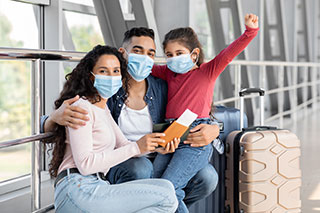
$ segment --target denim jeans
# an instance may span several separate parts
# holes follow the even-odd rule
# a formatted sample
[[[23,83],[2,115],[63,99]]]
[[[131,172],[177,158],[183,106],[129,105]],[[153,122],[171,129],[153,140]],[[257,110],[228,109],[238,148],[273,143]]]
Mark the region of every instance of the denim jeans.
[[[182,213],[189,212],[185,203],[184,204],[185,193],[184,189],[193,176],[195,176],[200,170],[204,168],[209,164],[209,160],[212,154],[213,150],[212,144],[207,145],[203,147],[192,147],[188,144],[184,144],[182,140],[174,153],[164,155],[160,154],[157,155],[153,163],[154,167],[154,178],[163,178],[171,181],[175,187],[176,193],[179,203],[178,208],[176,212]],[[209,123],[211,119],[198,119],[192,123],[191,128],[193,128],[198,125],[202,123]]]
[[[112,184],[116,184],[123,183],[134,180],[145,179],[152,178],[153,176],[153,167],[152,163],[147,157],[143,156],[139,157],[134,157],[127,160],[111,168],[107,174],[107,177],[108,181]]]
[[[129,181],[141,179],[145,179],[153,177],[153,166],[151,160],[146,157],[136,157],[128,160],[111,168],[107,174],[107,178],[111,184],[115,184],[122,183]],[[215,189],[218,183],[218,175],[215,169],[211,164],[207,164],[207,165],[193,176],[184,189],[185,193],[184,201],[188,208],[193,204],[202,199],[210,195]]]
[[[77,173],[73,173],[66,176],[62,181],[58,183],[55,189],[55,211],[58,213],[71,213],[84,212],[93,213],[110,212],[125,213],[134,212],[145,213],[174,212],[176,209],[178,204],[172,184],[168,181],[163,179],[148,179],[132,181],[121,184],[111,184],[107,181],[103,181],[95,175],[83,176]]]

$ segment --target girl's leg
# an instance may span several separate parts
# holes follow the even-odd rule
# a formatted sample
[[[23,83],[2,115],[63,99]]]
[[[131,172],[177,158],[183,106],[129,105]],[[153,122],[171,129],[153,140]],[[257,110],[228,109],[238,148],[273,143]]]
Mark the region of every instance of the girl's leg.
[[[189,180],[199,171],[207,165],[212,152],[212,145],[210,144],[206,146],[198,148],[183,144],[180,144],[178,148],[173,155],[170,162],[167,167],[162,176],[162,178],[169,180],[173,183],[179,203],[178,207],[177,212],[189,212],[183,200],[185,196],[185,192],[184,192],[183,188],[185,188]]]
[[[154,170],[153,177],[156,178],[160,178],[166,169],[173,155],[173,153],[165,154],[165,155],[158,153],[156,157],[153,162],[153,172]]]
[[[168,181],[155,179],[149,180],[141,180],[133,181],[121,184],[117,184],[111,185],[107,182],[101,180],[94,176],[83,176],[79,174],[71,174],[56,187],[55,196],[55,200],[56,212],[91,212],[89,213],[112,212],[126,213],[133,212],[174,212],[177,207],[177,201],[172,184]]]
[[[113,184],[117,184],[126,182],[134,180],[152,178],[153,174],[153,164],[147,157],[143,156],[141,157],[134,157],[127,160],[111,168],[107,174],[107,178],[110,183]]]

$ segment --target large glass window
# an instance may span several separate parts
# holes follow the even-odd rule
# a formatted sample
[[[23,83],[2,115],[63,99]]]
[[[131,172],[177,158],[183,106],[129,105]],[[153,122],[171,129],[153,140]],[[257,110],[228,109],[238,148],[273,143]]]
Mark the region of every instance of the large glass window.
[[[74,12],[64,11],[64,15],[65,15],[68,28],[71,34],[72,40],[73,43],[76,51],[86,52],[92,49],[95,45],[100,44],[104,44],[104,42],[98,20],[96,16],[79,13]],[[66,42],[68,41],[63,41]]]
[[[78,4],[84,4],[82,5],[92,6],[93,7],[94,6],[93,1],[94,0],[63,0],[66,2],[70,2]]]
[[[31,135],[31,116],[30,99],[31,95],[30,90],[30,62],[18,61],[8,61],[0,60],[0,142],[8,140],[15,139]],[[39,7],[33,5],[24,3],[7,0],[0,0],[0,47],[30,48],[35,49],[39,48],[38,29],[36,19]],[[26,144],[12,147],[0,150],[0,181],[2,181],[30,173],[31,169],[31,144]]]
[[[189,3],[192,4],[192,8],[190,5],[190,20],[189,18],[190,23],[190,27],[192,27],[197,34],[201,44],[202,44],[204,53],[206,58],[212,58],[214,55],[214,51],[212,42],[212,38],[210,29],[210,25],[208,16],[206,3],[205,0],[196,0]]]

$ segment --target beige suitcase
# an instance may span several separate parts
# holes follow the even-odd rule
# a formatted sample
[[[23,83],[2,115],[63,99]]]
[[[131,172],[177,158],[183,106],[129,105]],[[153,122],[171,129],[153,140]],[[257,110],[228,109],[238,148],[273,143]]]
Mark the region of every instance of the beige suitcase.
[[[227,162],[226,177],[226,212],[242,212],[256,213],[269,212],[273,213],[288,212],[301,212],[300,188],[301,186],[300,153],[300,142],[296,135],[287,130],[280,130],[274,127],[269,127],[263,126],[263,110],[261,112],[261,126],[245,128],[240,131],[234,131],[228,136],[226,144],[227,148],[226,153]],[[241,90],[240,93],[241,105],[240,110],[243,115],[244,95],[258,92],[260,95],[261,110],[264,109],[263,99],[264,91],[260,89],[252,88]]]

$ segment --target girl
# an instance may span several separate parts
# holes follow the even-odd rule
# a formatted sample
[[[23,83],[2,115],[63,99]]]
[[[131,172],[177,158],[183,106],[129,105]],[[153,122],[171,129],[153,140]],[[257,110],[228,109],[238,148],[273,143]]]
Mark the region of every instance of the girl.
[[[127,141],[113,119],[106,105],[107,99],[117,92],[122,85],[121,75],[126,76],[126,63],[122,56],[115,48],[98,45],[84,57],[73,71],[67,75],[64,87],[59,99],[54,102],[57,109],[66,100],[78,94],[81,98],[73,104],[79,106],[88,111],[89,120],[86,125],[76,129],[60,126],[56,129],[55,145],[49,171],[53,177],[57,177],[55,181],[55,206],[56,212],[174,212],[177,207],[177,200],[171,183],[167,180],[147,179],[118,184],[110,185],[105,176],[110,168],[136,155],[156,150],[157,142],[163,141],[159,138],[162,134],[147,134],[135,143]]]
[[[213,95],[213,91],[216,79],[225,68],[250,42],[256,35],[258,31],[258,16],[251,14],[245,16],[246,31],[235,41],[225,49],[220,52],[214,59],[206,63],[203,62],[204,58],[200,43],[195,33],[190,27],[175,29],[166,34],[163,43],[163,47],[167,60],[167,65],[159,66],[154,66],[152,70],[152,75],[166,80],[168,84],[168,102],[166,112],[166,119],[169,120],[177,119],[187,108],[199,115],[198,118],[191,126],[191,131],[196,138],[198,128],[192,129],[194,127],[201,123],[208,123]],[[174,185],[179,203],[177,212],[189,212],[183,201],[185,195],[183,189],[192,176],[209,163],[209,159],[212,152],[212,147],[210,144],[203,147],[192,147],[186,142],[180,143],[178,149],[172,154],[162,155],[158,154],[154,162],[154,178],[164,178],[170,180]],[[222,144],[216,143],[212,144],[217,148]],[[221,151],[221,149],[216,150]]]

